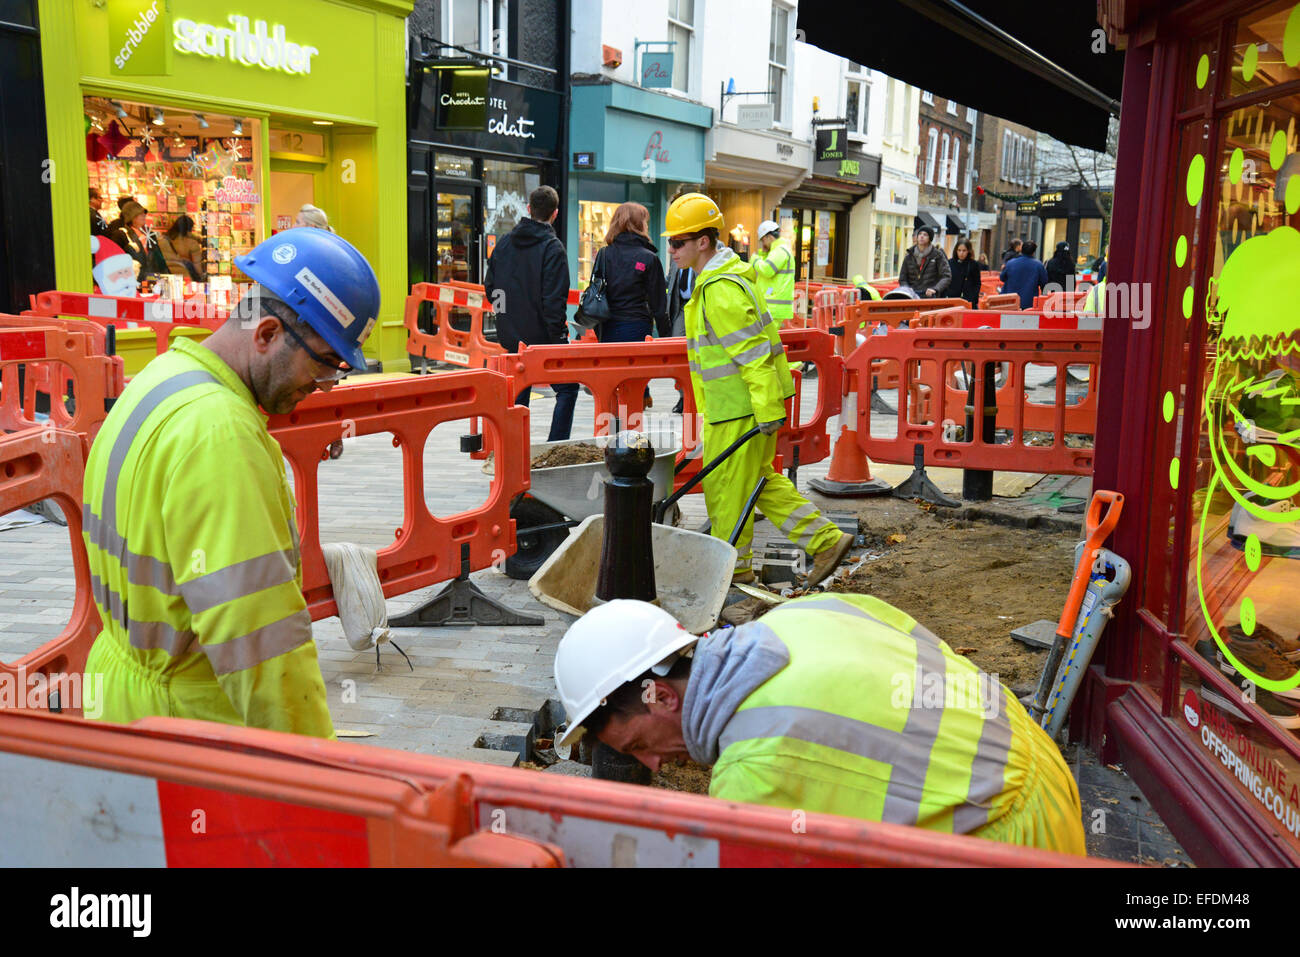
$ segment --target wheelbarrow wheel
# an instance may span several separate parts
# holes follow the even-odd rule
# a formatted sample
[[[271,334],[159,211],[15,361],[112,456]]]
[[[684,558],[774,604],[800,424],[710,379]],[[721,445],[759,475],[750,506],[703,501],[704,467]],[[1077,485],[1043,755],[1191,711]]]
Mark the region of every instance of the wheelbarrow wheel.
[[[517,551],[506,559],[504,567],[506,575],[512,579],[529,580],[567,537],[568,533],[563,527],[535,534],[528,533],[529,528],[553,524],[566,521],[562,514],[530,496],[524,496],[511,507],[511,518],[516,521]]]

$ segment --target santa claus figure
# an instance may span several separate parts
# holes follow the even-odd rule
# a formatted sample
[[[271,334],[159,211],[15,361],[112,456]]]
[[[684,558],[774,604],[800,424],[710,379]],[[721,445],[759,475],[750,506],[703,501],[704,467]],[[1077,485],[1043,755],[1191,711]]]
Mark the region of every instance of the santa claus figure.
[[[91,236],[90,241],[94,262],[92,273],[98,291],[104,295],[132,297],[136,295],[136,272],[139,265],[114,242],[103,236]]]

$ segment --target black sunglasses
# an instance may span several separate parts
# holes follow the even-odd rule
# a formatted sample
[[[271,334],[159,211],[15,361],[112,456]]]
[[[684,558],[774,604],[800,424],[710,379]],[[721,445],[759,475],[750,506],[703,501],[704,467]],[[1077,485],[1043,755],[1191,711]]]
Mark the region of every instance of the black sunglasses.
[[[669,238],[668,245],[671,249],[676,250],[681,248],[688,242],[700,238],[702,234],[697,233],[684,236]]]

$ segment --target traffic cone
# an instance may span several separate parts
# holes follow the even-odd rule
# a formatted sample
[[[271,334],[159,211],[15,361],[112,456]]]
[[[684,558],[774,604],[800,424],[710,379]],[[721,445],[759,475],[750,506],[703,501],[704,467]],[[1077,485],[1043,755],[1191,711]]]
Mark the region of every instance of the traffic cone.
[[[808,485],[815,491],[831,497],[864,497],[891,493],[892,488],[888,483],[871,475],[869,460],[858,444],[857,437],[857,392],[851,392],[843,396],[842,407],[840,415],[841,431],[833,449],[831,463],[825,479],[812,479]]]

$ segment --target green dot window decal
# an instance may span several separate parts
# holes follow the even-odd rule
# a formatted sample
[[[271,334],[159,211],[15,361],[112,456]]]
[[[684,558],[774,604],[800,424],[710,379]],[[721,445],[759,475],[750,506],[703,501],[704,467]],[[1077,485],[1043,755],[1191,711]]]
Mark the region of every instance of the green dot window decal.
[[[1244,552],[1247,568],[1252,572],[1257,571],[1260,565],[1262,556],[1262,546],[1260,540],[1257,535],[1252,533],[1248,536],[1244,546]]]
[[[1184,290],[1182,304],[1182,311],[1185,319],[1190,319],[1192,314],[1194,303],[1194,292],[1193,287],[1189,286]]]
[[[1242,69],[1243,80],[1249,83],[1255,74],[1258,64],[1259,52],[1257,44],[1250,44],[1243,54]]]
[[[1294,215],[1300,208],[1300,175],[1293,174],[1288,181],[1285,191],[1284,199],[1286,211],[1288,215]]]
[[[1248,596],[1242,599],[1240,611],[1241,615],[1241,629],[1248,636],[1253,634],[1255,630],[1257,622],[1256,611],[1252,599]]]
[[[1199,204],[1203,192],[1205,169],[1205,157],[1197,153],[1191,160],[1188,168],[1186,186],[1186,193],[1188,204],[1194,207]]]
[[[1186,263],[1188,248],[1188,243],[1186,235],[1180,235],[1176,243],[1175,252],[1175,262],[1177,267],[1181,268]]]
[[[1286,157],[1287,147],[1287,137],[1284,130],[1279,129],[1275,132],[1270,145],[1269,160],[1272,167],[1276,170],[1281,168]]]
[[[1283,56],[1285,64],[1290,67],[1300,66],[1300,3],[1289,14],[1284,30],[1283,39]]]
[[[1233,151],[1230,157],[1229,166],[1229,181],[1233,184],[1238,184],[1241,182],[1244,165],[1244,152],[1240,147],[1236,147]]]
[[[1196,85],[1198,89],[1203,89],[1208,79],[1209,67],[1209,59],[1207,55],[1202,54],[1198,62],[1196,70]]]
[[[1174,457],[1170,462],[1169,471],[1169,479],[1170,485],[1173,490],[1177,490],[1179,482],[1179,467],[1180,465],[1178,457]]]
[[[1245,678],[1267,691],[1279,692],[1300,686],[1300,671],[1283,676],[1243,658],[1235,641],[1264,629],[1295,635],[1294,603],[1288,600],[1295,573],[1275,558],[1278,541],[1286,542],[1300,530],[1300,509],[1293,507],[1300,494],[1300,478],[1292,471],[1278,473],[1278,466],[1291,460],[1297,436],[1294,414],[1300,400],[1300,298],[1279,291],[1293,289],[1300,274],[1300,230],[1280,225],[1242,241],[1209,280],[1215,292],[1205,306],[1207,319],[1219,327],[1217,350],[1205,388],[1203,440],[1208,442],[1211,472],[1199,494],[1195,556],[1195,584],[1201,619],[1225,659]],[[1222,569],[1239,559],[1238,572],[1255,576],[1229,598]]]
[[[1164,420],[1167,424],[1172,421],[1176,408],[1175,399],[1171,391],[1167,391],[1164,396],[1162,409]]]

